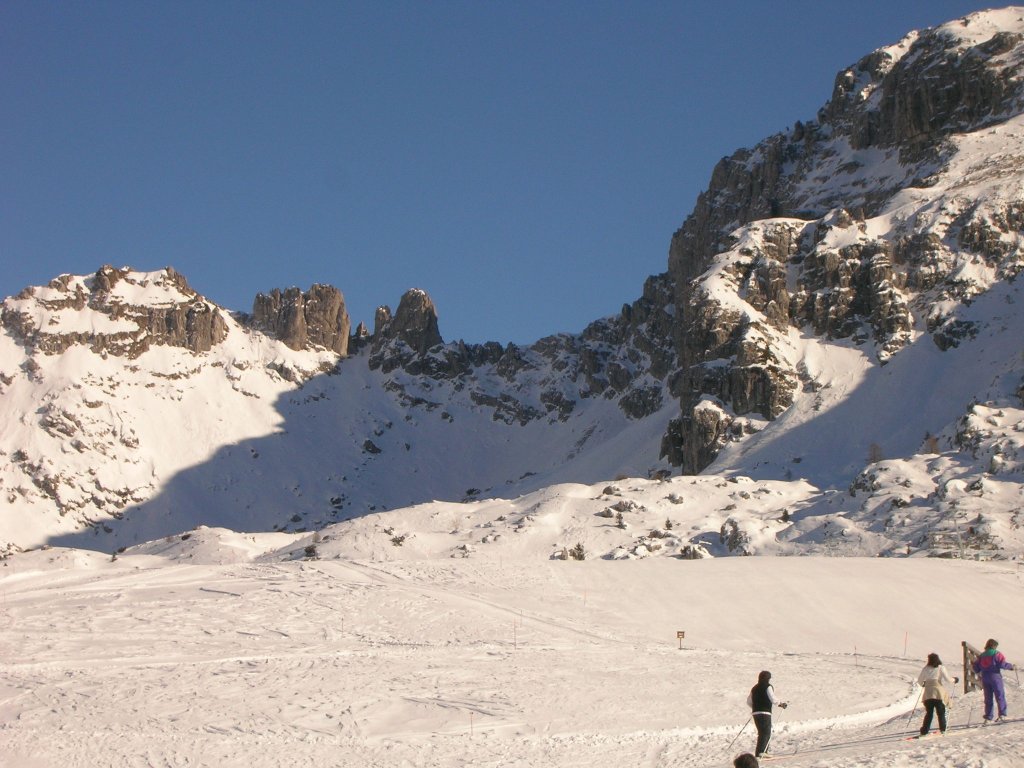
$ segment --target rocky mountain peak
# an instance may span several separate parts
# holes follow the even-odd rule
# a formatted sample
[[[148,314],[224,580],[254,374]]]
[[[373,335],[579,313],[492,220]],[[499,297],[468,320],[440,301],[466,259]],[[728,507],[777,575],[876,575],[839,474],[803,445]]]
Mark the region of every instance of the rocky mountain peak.
[[[5,300],[0,311],[0,325],[28,349],[49,355],[59,354],[76,345],[86,346],[96,353],[136,358],[155,345],[180,347],[195,352],[206,352],[226,337],[227,326],[220,308],[197,294],[188,284],[185,278],[170,267],[156,272],[137,272],[128,267],[118,268],[106,265],[89,277],[62,275],[42,288],[27,288],[14,297]]]
[[[899,44],[873,52],[837,75],[832,98],[819,114],[821,124],[836,127],[848,135],[853,148],[898,146],[905,162],[936,153],[944,136],[975,129],[1003,120],[1013,111],[1019,111],[1021,98],[1020,55],[1018,48],[1024,36],[1019,29],[1009,30],[999,26],[1007,22],[1019,28],[1020,8],[1007,10],[974,14],[938,27],[909,35]]]
[[[743,439],[749,428],[745,415],[772,420],[789,408],[799,393],[800,369],[780,353],[791,328],[828,340],[850,340],[883,365],[924,331],[944,350],[970,332],[957,317],[958,307],[1024,266],[1018,244],[1024,215],[1020,153],[1024,46],[1024,8],[977,13],[906,37],[895,45],[872,52],[838,74],[830,101],[820,109],[816,117],[721,160],[690,216],[672,238],[668,257],[678,321],[672,331],[681,367],[672,389],[681,398],[682,414],[665,435],[664,453],[685,472],[699,472],[730,442]]]
[[[436,308],[433,302],[425,291],[418,289],[410,289],[401,298],[396,312],[388,328],[384,330],[384,336],[400,339],[410,346],[416,353],[422,355],[434,346],[444,343],[439,330]]]
[[[420,289],[409,289],[401,298],[396,312],[392,315],[389,307],[384,306],[377,308],[372,344],[371,367],[380,367],[386,372],[423,356],[431,349],[444,343],[440,333],[435,305],[427,293]]]
[[[248,319],[251,327],[285,343],[290,349],[297,350],[318,347],[331,351],[343,356],[348,353],[350,324],[343,293],[331,285],[315,284],[305,293],[295,286],[284,290],[275,289],[268,294],[258,294],[254,300],[252,316]]]

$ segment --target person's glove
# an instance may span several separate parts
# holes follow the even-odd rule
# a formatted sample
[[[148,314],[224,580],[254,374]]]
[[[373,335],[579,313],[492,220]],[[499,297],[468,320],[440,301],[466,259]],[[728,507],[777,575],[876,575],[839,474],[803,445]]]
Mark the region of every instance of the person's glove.
[[[953,679],[954,684],[958,684],[960,681],[958,677],[954,676]]]
[[[781,709],[785,709],[788,707],[788,703],[784,702],[783,702],[779,704],[779,706]]]

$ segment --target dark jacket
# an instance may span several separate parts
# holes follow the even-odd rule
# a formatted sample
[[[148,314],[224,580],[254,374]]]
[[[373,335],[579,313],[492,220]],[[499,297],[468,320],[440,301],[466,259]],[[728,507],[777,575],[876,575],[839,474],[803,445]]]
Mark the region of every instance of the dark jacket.
[[[751,708],[753,713],[760,713],[771,714],[773,706],[776,702],[772,685],[766,682],[762,683],[759,683],[752,688],[748,697],[747,702]]]

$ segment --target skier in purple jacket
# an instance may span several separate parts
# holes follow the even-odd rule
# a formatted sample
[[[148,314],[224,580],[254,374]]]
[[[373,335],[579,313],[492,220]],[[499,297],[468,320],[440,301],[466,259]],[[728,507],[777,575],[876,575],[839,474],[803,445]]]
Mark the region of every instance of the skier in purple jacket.
[[[1001,670],[1013,670],[1014,666],[1005,660],[1005,656],[998,650],[998,642],[992,638],[986,641],[984,652],[978,656],[972,665],[974,672],[980,676],[983,686],[985,706],[984,717],[985,724],[992,722],[994,715],[994,703],[998,705],[998,720],[1003,720],[1007,713],[1007,706]]]

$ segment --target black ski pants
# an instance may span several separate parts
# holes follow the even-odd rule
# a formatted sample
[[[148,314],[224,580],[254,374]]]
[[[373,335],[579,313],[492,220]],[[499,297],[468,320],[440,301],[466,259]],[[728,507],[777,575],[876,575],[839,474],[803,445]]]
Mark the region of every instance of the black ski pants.
[[[768,749],[771,738],[772,728],[772,719],[770,713],[755,713],[752,716],[757,732],[758,737],[755,752],[755,757],[761,757]]]
[[[936,699],[929,699],[923,701],[926,712],[920,731],[921,735],[926,735],[930,730],[933,717],[933,713],[937,714],[940,732],[945,732],[947,724],[946,721],[946,708],[942,700]]]

